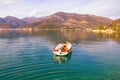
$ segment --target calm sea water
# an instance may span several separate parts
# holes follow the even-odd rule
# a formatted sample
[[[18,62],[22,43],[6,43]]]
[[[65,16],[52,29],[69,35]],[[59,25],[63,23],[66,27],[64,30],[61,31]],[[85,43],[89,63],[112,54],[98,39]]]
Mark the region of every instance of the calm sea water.
[[[79,30],[64,30],[62,31],[51,30],[47,31],[29,32],[16,32],[6,31],[0,32],[0,80],[120,80],[120,40],[119,35],[101,34],[96,34],[91,32],[87,32]],[[58,42],[66,40],[67,40],[71,42],[73,46],[72,51],[73,52],[69,55],[64,57],[54,56],[52,51],[53,49],[57,44]]]

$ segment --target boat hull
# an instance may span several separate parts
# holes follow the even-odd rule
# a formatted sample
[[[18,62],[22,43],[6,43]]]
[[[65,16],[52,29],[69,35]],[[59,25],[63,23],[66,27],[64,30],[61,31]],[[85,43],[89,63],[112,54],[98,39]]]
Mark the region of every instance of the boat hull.
[[[58,52],[53,51],[54,55],[63,56],[67,55],[73,51],[71,50],[67,52],[62,52],[58,51]]]
[[[60,43],[55,47],[53,51],[54,55],[62,56],[66,56],[67,55],[71,52],[72,52],[72,44],[69,42],[65,42],[67,43]],[[67,50],[63,48],[65,47],[63,46],[66,46]]]

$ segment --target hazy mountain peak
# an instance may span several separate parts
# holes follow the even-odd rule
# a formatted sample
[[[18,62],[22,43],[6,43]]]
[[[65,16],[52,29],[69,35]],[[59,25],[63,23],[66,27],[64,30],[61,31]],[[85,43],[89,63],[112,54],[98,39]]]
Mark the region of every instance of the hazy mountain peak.
[[[21,20],[25,21],[27,23],[32,23],[36,22],[40,20],[40,18],[34,17],[26,17]]]
[[[18,18],[11,16],[7,16],[5,17],[0,19],[0,20],[2,27],[12,28],[16,28],[20,26],[22,26],[26,24],[27,23]],[[5,25],[5,26],[4,27],[4,25]]]
[[[68,13],[64,12],[60,11],[62,12],[57,12],[52,15],[62,14],[66,14]]]
[[[3,18],[7,20],[8,19],[19,19],[13,16],[7,16]]]

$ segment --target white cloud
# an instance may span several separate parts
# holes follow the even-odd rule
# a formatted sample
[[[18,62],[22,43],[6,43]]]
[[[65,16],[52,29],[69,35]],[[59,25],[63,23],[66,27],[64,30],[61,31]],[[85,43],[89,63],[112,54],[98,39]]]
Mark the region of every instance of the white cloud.
[[[45,16],[49,14],[49,12],[37,10],[32,10],[34,11],[30,12],[30,16]]]
[[[51,0],[53,1],[49,0],[0,0],[0,7],[2,11],[0,15],[0,16],[13,15],[18,15],[18,17],[31,16],[38,16],[38,17],[42,16],[46,16],[55,13],[53,12],[61,11],[77,13],[82,14],[80,13],[87,14],[91,14],[101,16],[108,17],[112,19],[120,18],[120,10],[119,3],[120,5],[120,0],[75,0],[77,1],[73,0],[62,0],[62,3],[61,0]],[[9,14],[8,12],[9,10]],[[21,13],[22,12],[24,13]]]
[[[0,4],[5,4],[5,5],[9,4],[13,4],[19,2],[26,1],[24,0],[0,0]]]
[[[120,0],[93,0],[92,2],[84,6],[82,6],[82,9],[80,11],[81,13],[92,14],[103,16],[108,17],[114,19],[120,17],[120,7],[118,7],[120,2]]]
[[[40,12],[35,10],[31,12],[30,15],[31,16],[35,16],[39,14],[39,13]]]

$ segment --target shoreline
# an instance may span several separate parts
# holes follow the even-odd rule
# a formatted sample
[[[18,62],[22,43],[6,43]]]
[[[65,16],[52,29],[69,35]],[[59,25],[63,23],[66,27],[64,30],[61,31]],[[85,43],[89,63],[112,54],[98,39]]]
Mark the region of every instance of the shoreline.
[[[97,33],[115,33],[118,32],[111,29],[101,30],[97,29],[93,29],[90,31]]]
[[[0,31],[34,31],[47,30],[85,30],[87,29],[75,28],[52,28],[54,29],[46,28],[41,29],[39,28],[3,28],[5,29],[0,28]]]

